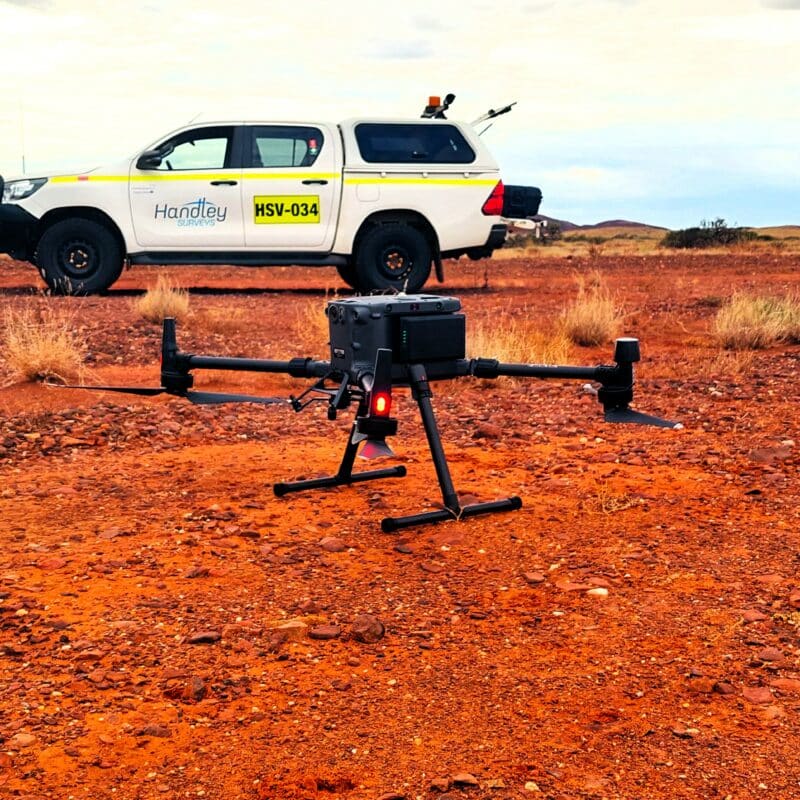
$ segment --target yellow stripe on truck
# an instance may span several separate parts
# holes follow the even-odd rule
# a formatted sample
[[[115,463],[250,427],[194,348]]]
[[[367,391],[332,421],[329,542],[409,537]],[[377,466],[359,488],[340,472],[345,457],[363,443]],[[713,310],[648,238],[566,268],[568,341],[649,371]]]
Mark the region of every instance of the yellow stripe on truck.
[[[141,182],[145,183],[167,181],[204,181],[241,179],[240,180],[338,180],[341,176],[335,173],[246,173],[242,174],[230,173],[193,173],[187,174],[179,172],[153,175],[93,175],[57,176],[49,179],[50,183],[105,182]],[[495,186],[498,179],[444,178],[426,177],[412,178],[386,177],[345,178],[344,183],[348,185],[437,185],[456,186]]]
[[[161,174],[107,175],[97,175],[93,174],[68,176],[59,176],[48,179],[53,183],[98,182],[117,182],[121,181],[142,182],[179,181],[183,180],[202,181],[242,179],[253,180],[284,180],[288,179],[307,180],[335,180],[341,177],[337,174],[319,173],[250,173],[242,174],[229,172],[225,173],[186,173],[176,172]]]
[[[465,186],[495,186],[499,179],[479,179],[459,178],[453,179],[431,178],[402,178],[380,177],[378,178],[345,178],[345,185],[352,185],[378,184],[405,185],[432,185]]]

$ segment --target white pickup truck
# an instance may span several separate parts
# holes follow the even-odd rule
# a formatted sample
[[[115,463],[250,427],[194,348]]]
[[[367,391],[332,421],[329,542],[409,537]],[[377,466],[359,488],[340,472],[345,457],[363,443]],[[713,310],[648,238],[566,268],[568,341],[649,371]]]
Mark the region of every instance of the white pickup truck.
[[[362,292],[394,290],[418,291],[427,280],[433,263],[439,281],[443,280],[442,259],[466,254],[474,258],[490,255],[505,239],[504,217],[537,214],[541,194],[535,188],[516,192],[517,207],[509,210],[497,164],[470,125],[442,119],[388,120],[355,118],[336,125],[318,122],[222,122],[191,125],[172,132],[133,157],[95,170],[0,181],[0,251],[34,264],[53,293],[88,294],[104,291],[118,279],[124,266],[138,264],[335,265],[345,283]]]

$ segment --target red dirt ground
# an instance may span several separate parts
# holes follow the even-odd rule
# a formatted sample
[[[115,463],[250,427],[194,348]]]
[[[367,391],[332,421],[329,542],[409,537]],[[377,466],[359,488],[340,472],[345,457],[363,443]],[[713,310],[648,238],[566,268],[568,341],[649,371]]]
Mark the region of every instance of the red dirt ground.
[[[625,332],[643,340],[635,407],[684,422],[684,430],[605,425],[597,405],[573,383],[459,381],[434,385],[434,402],[458,491],[485,500],[518,493],[525,504],[518,512],[387,534],[380,531],[380,517],[435,507],[439,497],[420,425],[404,392],[397,400],[400,434],[391,441],[409,477],[277,499],[272,482],[336,470],[350,418],[328,423],[321,405],[297,416],[284,406],[193,407],[180,400],[58,390],[16,382],[0,361],[0,655],[0,796],[12,798],[340,798],[350,800],[389,798],[795,798],[800,796],[800,577],[798,418],[800,348],[789,345],[739,357],[720,351],[709,331],[717,306],[736,289],[776,294],[798,291],[800,258],[739,255],[515,260],[450,266],[445,292],[461,297],[469,320],[489,320],[498,310],[538,316],[545,331],[575,291],[575,275],[600,270],[626,309]],[[190,289],[194,317],[178,328],[183,350],[284,359],[298,354],[326,358],[322,310],[327,289],[342,289],[332,270],[186,268],[168,273]],[[131,301],[155,280],[156,269],[134,269],[104,298],[45,298],[32,268],[0,262],[0,312],[31,306],[68,311],[87,346],[88,382],[156,382],[159,330],[136,316]],[[304,385],[287,377],[198,375],[198,386],[287,395]],[[383,639],[364,644],[353,629],[359,615],[372,615],[386,627]],[[201,319],[207,309],[242,309],[225,335]],[[573,363],[608,363],[611,346],[573,351]]]

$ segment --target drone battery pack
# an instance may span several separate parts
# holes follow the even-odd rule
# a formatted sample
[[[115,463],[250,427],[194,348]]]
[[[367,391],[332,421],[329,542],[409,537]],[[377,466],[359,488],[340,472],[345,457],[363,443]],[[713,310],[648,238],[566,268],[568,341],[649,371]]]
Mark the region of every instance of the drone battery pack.
[[[354,375],[371,370],[375,362],[377,349],[391,349],[393,364],[425,363],[463,358],[465,350],[465,320],[460,312],[461,304],[457,298],[423,294],[356,297],[331,301],[327,308],[330,335],[331,363],[336,368]]]
[[[400,317],[395,348],[396,355],[395,360],[407,363],[423,363],[432,361],[460,359],[465,357],[465,318],[463,314],[441,314],[436,315]]]

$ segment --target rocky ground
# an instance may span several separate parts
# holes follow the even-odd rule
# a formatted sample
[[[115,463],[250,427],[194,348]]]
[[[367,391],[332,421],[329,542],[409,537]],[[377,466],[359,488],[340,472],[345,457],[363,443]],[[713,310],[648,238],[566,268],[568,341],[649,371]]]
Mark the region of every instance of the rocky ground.
[[[721,300],[737,290],[779,294],[798,290],[800,257],[739,255],[515,260],[450,266],[446,291],[462,298],[469,320],[492,321],[500,312],[538,316],[545,331],[575,292],[575,277],[600,271],[625,308],[625,332],[643,340],[635,407],[683,422],[684,430],[605,425],[596,403],[571,383],[461,381],[435,385],[434,401],[456,485],[463,496],[485,500],[516,494],[524,499],[521,511],[384,535],[381,517],[431,508],[440,500],[421,428],[407,395],[396,399],[401,433],[391,441],[408,477],[277,499],[272,482],[335,471],[350,420],[327,421],[321,405],[297,416],[287,406],[191,406],[180,400],[60,390],[16,382],[0,354],[0,768],[0,796],[12,798],[345,798],[355,800],[486,798],[794,798],[800,795],[800,578],[798,455],[800,346],[785,346],[739,357],[719,350],[709,328]],[[178,329],[186,351],[279,358],[326,355],[322,309],[326,293],[341,288],[332,270],[189,269],[169,272],[190,290],[195,315]],[[135,268],[104,298],[46,298],[32,268],[0,261],[0,312],[31,306],[68,313],[87,346],[87,382],[151,384],[158,379],[158,329],[138,318],[131,304],[158,271]],[[285,396],[303,386],[290,378],[215,374],[198,377],[198,386]],[[608,363],[611,346],[572,350],[573,363]]]

